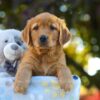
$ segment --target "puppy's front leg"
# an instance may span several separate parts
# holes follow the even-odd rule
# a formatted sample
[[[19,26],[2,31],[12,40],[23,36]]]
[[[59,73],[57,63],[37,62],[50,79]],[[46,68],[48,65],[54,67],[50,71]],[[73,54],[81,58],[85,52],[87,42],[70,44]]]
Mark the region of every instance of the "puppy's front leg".
[[[22,65],[20,66],[19,67],[19,68],[17,72],[15,80],[14,87],[15,92],[24,93],[26,90],[28,86],[32,76],[32,69],[28,67],[29,66],[23,67]]]
[[[62,65],[60,66],[59,66],[57,70],[57,74],[61,88],[65,90],[66,91],[70,91],[72,89],[73,85],[72,80],[72,76],[70,71],[68,67]]]

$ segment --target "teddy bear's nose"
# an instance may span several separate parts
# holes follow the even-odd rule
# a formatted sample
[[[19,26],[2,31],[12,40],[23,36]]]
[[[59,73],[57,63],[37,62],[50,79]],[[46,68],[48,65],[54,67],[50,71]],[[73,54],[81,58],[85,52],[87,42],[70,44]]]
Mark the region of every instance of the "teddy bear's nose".
[[[18,48],[18,46],[16,45],[11,45],[11,47],[13,50],[17,50]]]

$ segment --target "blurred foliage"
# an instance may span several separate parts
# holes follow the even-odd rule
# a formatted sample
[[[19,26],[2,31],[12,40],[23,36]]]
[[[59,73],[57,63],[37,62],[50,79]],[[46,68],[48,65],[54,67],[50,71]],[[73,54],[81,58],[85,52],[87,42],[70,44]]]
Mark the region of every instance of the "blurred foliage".
[[[39,13],[44,12],[50,12],[64,19],[65,19],[66,22],[69,28],[72,33],[72,40],[69,46],[64,48],[64,49],[66,53],[66,57],[68,64],[70,67],[73,73],[73,74],[77,74],[81,77],[83,85],[87,87],[95,86],[100,89],[100,71],[98,71],[98,73],[93,76],[89,76],[84,70],[84,67],[87,63],[89,58],[92,57],[96,57],[94,56],[100,57],[100,0],[0,0],[0,28],[16,28],[21,30],[23,29],[25,25],[27,20],[32,17]]]

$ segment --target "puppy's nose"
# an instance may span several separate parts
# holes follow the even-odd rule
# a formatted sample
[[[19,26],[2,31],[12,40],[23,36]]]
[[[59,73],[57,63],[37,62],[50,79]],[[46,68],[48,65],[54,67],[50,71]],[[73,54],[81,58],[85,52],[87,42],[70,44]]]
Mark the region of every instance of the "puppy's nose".
[[[45,43],[47,41],[48,37],[44,35],[43,34],[40,38],[40,42],[43,43]]]
[[[17,50],[18,48],[18,46],[13,44],[12,46],[11,44],[11,48],[14,50]]]

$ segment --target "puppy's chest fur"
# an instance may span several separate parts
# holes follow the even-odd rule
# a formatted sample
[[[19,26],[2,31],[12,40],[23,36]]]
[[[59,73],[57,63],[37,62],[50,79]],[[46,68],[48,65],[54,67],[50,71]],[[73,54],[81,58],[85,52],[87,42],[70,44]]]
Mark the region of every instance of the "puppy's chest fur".
[[[33,65],[34,68],[32,69],[34,69],[33,74],[38,75],[55,75],[57,70],[57,63],[59,62],[60,54],[61,56],[60,51],[58,53],[56,50],[53,52],[49,52],[46,54],[42,54],[37,57],[34,58],[37,59],[37,63],[34,67]]]

